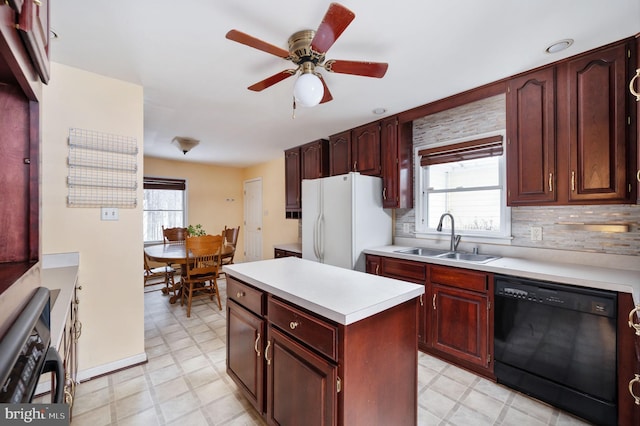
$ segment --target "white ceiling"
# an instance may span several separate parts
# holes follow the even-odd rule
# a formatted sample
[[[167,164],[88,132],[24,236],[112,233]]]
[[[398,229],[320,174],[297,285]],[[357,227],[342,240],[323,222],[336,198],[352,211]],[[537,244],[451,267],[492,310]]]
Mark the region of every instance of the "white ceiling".
[[[334,99],[315,108],[298,108],[292,120],[292,89],[296,78],[289,78],[261,92],[250,92],[246,87],[291,66],[290,62],[224,38],[227,31],[234,28],[287,50],[288,36],[301,29],[316,29],[330,4],[329,0],[133,0],[88,1],[84,0],[56,0],[51,2],[51,28],[60,36],[50,44],[50,60],[144,86],[144,155],[149,156],[243,167],[283,156],[283,150],[403,111],[627,37],[640,33],[640,0],[340,0],[341,4],[354,11],[356,18],[326,54],[327,59],[336,59],[389,62],[389,70],[383,80],[321,71]],[[175,135],[199,139],[201,144],[184,156],[171,142]],[[566,51],[551,55],[544,51],[550,43],[570,37],[576,42]],[[379,117],[371,112],[380,106],[388,111]]]

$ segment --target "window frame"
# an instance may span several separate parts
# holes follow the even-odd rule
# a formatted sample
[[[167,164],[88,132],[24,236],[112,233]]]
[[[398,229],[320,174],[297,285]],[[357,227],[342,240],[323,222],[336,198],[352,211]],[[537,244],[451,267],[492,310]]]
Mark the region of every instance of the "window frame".
[[[461,144],[466,142],[499,136],[502,136],[502,153],[499,157],[499,180],[498,185],[501,189],[500,200],[500,212],[501,226],[499,231],[473,231],[456,228],[456,234],[464,237],[463,242],[490,243],[510,244],[512,239],[511,224],[511,208],[507,206],[506,145],[506,132],[504,128],[500,130],[427,145],[414,146],[414,172],[416,189],[415,218],[415,237],[426,239],[440,239],[445,235],[448,239],[448,233],[438,232],[435,227],[431,228],[427,227],[428,209],[426,198],[427,194],[427,166],[422,166],[419,152],[429,149]],[[475,190],[487,189],[485,187],[479,187]]]
[[[150,176],[143,176],[143,230],[145,226],[144,219],[144,214],[147,210],[144,209],[144,192],[148,190],[183,190],[182,205],[183,226],[186,227],[187,220],[188,216],[187,212],[188,200],[187,201],[188,193],[188,186],[187,179],[162,177]],[[150,245],[162,243],[164,241],[162,240],[154,240],[144,241],[144,245]]]

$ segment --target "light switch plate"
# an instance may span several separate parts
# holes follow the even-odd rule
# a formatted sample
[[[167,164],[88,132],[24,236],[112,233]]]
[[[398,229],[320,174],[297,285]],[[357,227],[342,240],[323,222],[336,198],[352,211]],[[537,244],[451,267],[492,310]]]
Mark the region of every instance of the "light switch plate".
[[[118,208],[114,208],[102,207],[101,210],[101,220],[106,221],[115,221],[119,220],[119,213]]]

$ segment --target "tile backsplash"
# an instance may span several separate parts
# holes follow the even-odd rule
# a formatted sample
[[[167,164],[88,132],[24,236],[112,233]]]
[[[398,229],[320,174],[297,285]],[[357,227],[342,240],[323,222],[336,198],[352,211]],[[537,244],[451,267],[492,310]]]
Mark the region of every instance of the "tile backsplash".
[[[511,208],[512,222],[512,246],[555,249],[636,256],[640,255],[640,205],[592,205],[590,206],[553,206],[515,207]],[[413,124],[413,146],[417,147],[505,129],[506,124],[505,95],[499,95],[415,120]],[[413,209],[396,209],[394,235],[398,237],[412,238],[415,227],[415,213]],[[576,223],[619,224],[623,223],[628,225],[628,232],[615,233],[583,230],[570,230],[561,223]],[[542,241],[531,241],[531,227],[542,227]],[[406,223],[410,231],[404,232]]]

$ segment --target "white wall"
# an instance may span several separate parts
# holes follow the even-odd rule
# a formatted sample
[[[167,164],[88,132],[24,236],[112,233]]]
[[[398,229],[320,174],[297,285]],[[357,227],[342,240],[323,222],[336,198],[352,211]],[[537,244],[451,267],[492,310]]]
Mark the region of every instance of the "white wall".
[[[142,253],[143,87],[59,64],[51,63],[51,82],[44,87],[41,108],[42,138],[41,167],[42,173],[41,254],[80,252],[79,283],[83,287],[79,294],[79,317],[83,325],[79,346],[79,366],[81,379],[145,360],[144,347],[144,307],[142,277],[143,266]],[[76,128],[136,138],[139,149],[137,158],[138,204],[137,208],[119,208],[119,221],[100,221],[100,208],[71,208],[66,205],[67,188],[66,183],[69,128]]]

